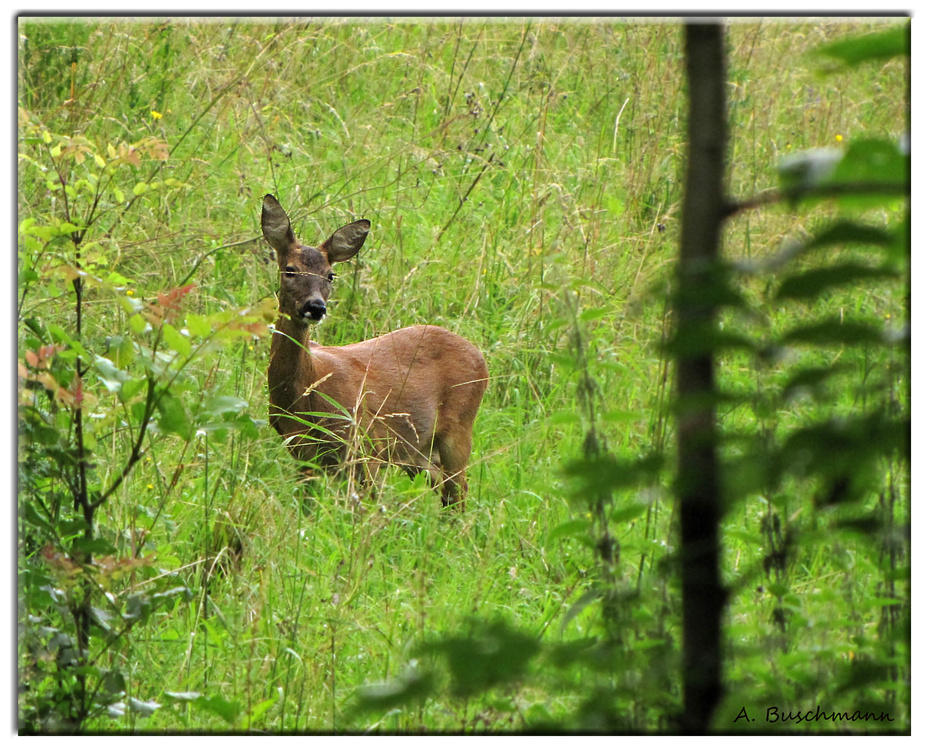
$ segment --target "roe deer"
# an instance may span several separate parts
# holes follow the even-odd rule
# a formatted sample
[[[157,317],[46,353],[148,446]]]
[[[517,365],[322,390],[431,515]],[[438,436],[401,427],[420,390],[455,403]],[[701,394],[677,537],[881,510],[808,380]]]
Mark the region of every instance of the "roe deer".
[[[471,449],[473,423],[488,382],[488,371],[482,353],[468,340],[434,325],[414,325],[362,342],[341,346],[322,346],[309,339],[309,324],[323,319],[333,282],[332,264],[351,259],[363,245],[370,228],[369,220],[359,220],[338,229],[317,248],[298,243],[286,212],[272,195],[264,196],[261,220],[264,236],[276,252],[280,272],[279,317],[272,341],[268,374],[271,425],[283,436],[296,459],[329,469],[345,465],[351,440],[359,436],[369,447],[368,458],[376,465],[386,462],[402,467],[411,476],[426,470],[435,486],[441,486],[442,504],[463,507],[467,486],[465,473]]]

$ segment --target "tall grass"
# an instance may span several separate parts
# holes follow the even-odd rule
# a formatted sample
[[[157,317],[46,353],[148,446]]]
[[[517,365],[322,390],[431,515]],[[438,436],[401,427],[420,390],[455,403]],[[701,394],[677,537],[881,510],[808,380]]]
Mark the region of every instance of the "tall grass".
[[[584,374],[596,383],[604,434],[612,450],[635,457],[672,440],[665,416],[670,377],[659,349],[666,323],[665,294],[677,245],[684,143],[681,31],[676,24],[529,19],[469,20],[400,20],[62,22],[22,19],[19,31],[20,113],[50,130],[106,145],[154,134],[167,142],[171,156],[162,169],[136,178],[178,183],[105,211],[98,227],[113,245],[108,261],[140,299],[182,283],[195,262],[193,308],[202,314],[258,302],[275,294],[276,270],[259,230],[260,197],[270,191],[288,208],[300,239],[315,244],[352,218],[369,218],[373,230],[357,262],[340,270],[328,318],[313,337],[326,344],[351,343],[410,323],[439,323],[473,340],[486,354],[492,380],[477,423],[467,513],[448,517],[426,484],[391,472],[378,496],[354,497],[338,479],[325,479],[309,500],[278,437],[263,422],[258,439],[201,433],[186,443],[160,440],[104,510],[100,532],[126,555],[145,553],[197,591],[196,601],[163,614],[110,658],[131,672],[133,695],[165,704],[148,719],[129,713],[102,729],[226,728],[222,715],[163,695],[196,691],[237,705],[233,727],[275,731],[384,730],[511,730],[572,715],[582,700],[580,673],[564,685],[534,673],[522,689],[469,701],[436,698],[369,719],[348,712],[358,686],[398,678],[414,668],[415,643],[467,628],[470,617],[499,618],[551,641],[582,636],[596,628],[593,609],[574,610],[596,558],[576,537],[549,535],[584,507],[571,502],[561,463],[579,454],[588,423],[576,386]],[[775,185],[775,161],[786,152],[849,141],[862,133],[896,136],[904,126],[905,71],[898,65],[819,78],[810,49],[870,25],[820,20],[792,24],[759,20],[729,24],[730,194],[747,197]],[[730,604],[736,694],[767,695],[780,660],[799,655],[822,683],[833,660],[861,658],[873,649],[877,613],[868,606],[877,579],[868,555],[849,546],[799,562],[788,605],[805,626],[783,650],[770,615],[778,602],[760,588],[766,543],[758,525],[768,500],[759,498],[730,509],[726,550],[729,579],[739,581]],[[678,638],[676,600],[669,583],[673,514],[660,495],[647,511],[619,525],[622,583],[640,593],[631,615],[641,642]],[[243,397],[253,418],[265,420],[267,341],[259,339],[205,358],[193,375],[207,391]],[[731,259],[761,259],[830,216],[823,208],[795,218],[780,207],[737,217],[725,238]],[[21,289],[21,316],[60,322],[68,314],[64,286],[44,279]],[[819,303],[834,312],[848,305],[878,318],[901,316],[903,292],[888,285],[862,298],[838,295]],[[757,405],[737,404],[723,416],[728,430],[783,430],[812,405],[770,416]],[[101,298],[91,301],[84,336],[97,347],[127,324],[123,309]],[[20,161],[20,220],[54,202],[35,167]],[[730,355],[723,368],[724,389],[744,391],[779,379]],[[788,307],[746,324],[778,331],[800,314]],[[661,728],[643,700],[636,704],[632,726],[643,731]],[[848,374],[890,366],[846,350]],[[572,333],[582,330],[585,365],[577,366]],[[846,391],[837,408],[849,411],[862,393]],[[760,300],[765,281],[755,281],[744,292]]]

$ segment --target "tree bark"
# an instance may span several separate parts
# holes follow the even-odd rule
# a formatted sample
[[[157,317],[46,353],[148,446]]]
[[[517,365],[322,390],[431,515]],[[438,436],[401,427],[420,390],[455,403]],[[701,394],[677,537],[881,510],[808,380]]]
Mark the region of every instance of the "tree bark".
[[[717,24],[688,23],[685,28],[686,72],[689,98],[688,161],[683,208],[677,297],[675,303],[678,410],[678,481],[676,490],[680,507],[684,706],[681,727],[687,733],[709,732],[711,718],[722,694],[721,620],[726,598],[719,577],[719,529],[721,504],[715,407],[714,355],[709,343],[716,328],[718,305],[715,291],[719,275],[721,225],[727,210],[723,184],[726,142],[724,41],[722,27]]]

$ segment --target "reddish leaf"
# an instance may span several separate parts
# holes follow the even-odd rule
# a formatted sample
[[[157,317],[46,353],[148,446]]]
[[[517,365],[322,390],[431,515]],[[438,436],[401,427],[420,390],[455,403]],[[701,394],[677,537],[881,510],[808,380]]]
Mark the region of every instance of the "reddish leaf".
[[[149,304],[149,308],[151,315],[156,316],[157,320],[151,319],[151,322],[156,324],[163,320],[170,322],[175,322],[178,318],[182,302],[187,295],[195,288],[195,284],[190,284],[164,292],[158,292],[158,303]]]

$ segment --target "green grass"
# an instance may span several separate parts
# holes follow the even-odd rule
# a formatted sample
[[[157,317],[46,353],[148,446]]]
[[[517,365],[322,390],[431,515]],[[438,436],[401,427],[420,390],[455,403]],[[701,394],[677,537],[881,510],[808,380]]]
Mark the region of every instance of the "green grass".
[[[610,680],[588,668],[559,671],[537,662],[519,684],[465,700],[439,693],[415,706],[359,716],[350,713],[358,687],[400,678],[420,656],[416,645],[472,628],[470,617],[500,620],[553,644],[598,633],[599,609],[571,610],[595,577],[596,555],[575,536],[549,540],[550,532],[588,509],[571,495],[562,464],[579,456],[587,427],[572,336],[578,319],[608,446],[629,459],[672,446],[673,430],[665,412],[671,380],[659,347],[666,325],[665,291],[677,251],[685,144],[682,32],[676,24],[524,20],[252,22],[246,19],[151,23],[61,23],[25,19],[20,22],[19,115],[57,135],[82,135],[100,148],[156,135],[171,152],[162,170],[145,160],[127,182],[178,181],[147,192],[124,213],[112,202],[94,229],[101,269],[119,271],[133,296],[149,300],[180,283],[200,258],[187,308],[204,316],[257,303],[275,293],[276,269],[259,229],[260,198],[271,191],[289,212],[299,239],[314,245],[352,218],[369,218],[373,230],[357,261],[340,269],[329,317],[313,336],[325,344],[351,343],[413,322],[442,324],[475,342],[487,357],[492,380],[477,422],[466,513],[446,514],[427,484],[390,471],[378,495],[354,497],[345,482],[327,478],[308,501],[287,452],[264,421],[255,439],[237,433],[155,438],[137,469],[101,511],[98,532],[125,556],[152,555],[159,571],[196,592],[123,640],[105,659],[130,675],[130,695],[164,704],[153,716],[97,720],[103,730],[227,729],[218,712],[165,697],[164,691],[202,693],[239,704],[235,728],[274,731],[514,731],[575,715],[590,688]],[[841,665],[882,654],[876,600],[882,575],[871,543],[840,538],[799,551],[783,594],[794,625],[785,635],[774,625],[760,518],[773,506],[823,535],[824,527],[795,484],[783,498],[752,494],[733,505],[726,520],[726,578],[734,585],[728,617],[731,695],[716,721],[726,730],[744,701],[815,703]],[[819,78],[812,48],[877,24],[761,22],[729,25],[730,194],[744,198],[776,185],[775,162],[784,154],[870,135],[895,138],[905,126],[905,69],[897,62]],[[627,728],[654,732],[681,700],[673,665],[680,633],[678,595],[670,576],[675,539],[666,476],[662,491],[644,495],[649,511],[612,527],[622,549],[616,584],[640,597],[627,603],[624,625],[637,642],[669,644],[664,662],[637,653],[618,678]],[[843,361],[847,371],[831,406],[807,400],[768,414],[753,398],[721,412],[727,433],[781,435],[805,418],[850,413],[864,398],[862,373],[885,373],[882,350],[798,351],[800,365]],[[801,306],[766,303],[770,281],[760,276],[742,284],[761,316],[727,319],[762,337],[828,312],[903,319],[903,289],[891,281]],[[267,338],[224,348],[202,358],[189,373],[199,391],[242,397],[253,419],[265,421]],[[778,205],[740,215],[726,228],[724,250],[731,259],[763,259],[833,216],[827,207],[795,214]],[[68,284],[42,272],[69,248],[61,241],[33,261],[40,278],[20,285],[20,318],[74,325]],[[742,354],[722,361],[721,385],[730,392],[773,392],[787,376],[783,364],[757,370]],[[84,344],[102,353],[106,337],[127,329],[129,316],[111,295],[90,293]],[[56,214],[42,172],[20,159],[19,218]],[[114,458],[96,468],[103,475],[119,470],[129,439],[116,428],[98,434]],[[631,697],[656,662],[666,670],[659,693],[650,687]],[[909,727],[908,703],[894,725]],[[874,218],[894,222],[901,208]],[[29,333],[20,325],[20,357]]]

